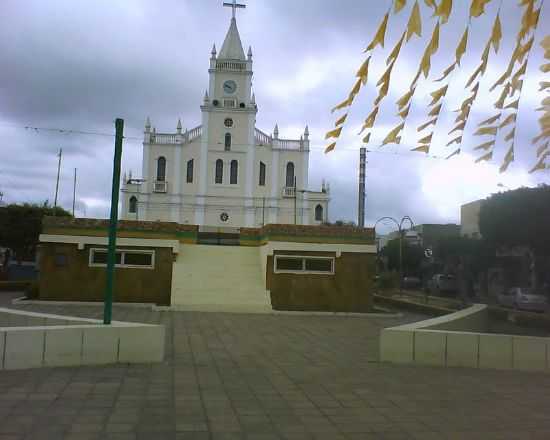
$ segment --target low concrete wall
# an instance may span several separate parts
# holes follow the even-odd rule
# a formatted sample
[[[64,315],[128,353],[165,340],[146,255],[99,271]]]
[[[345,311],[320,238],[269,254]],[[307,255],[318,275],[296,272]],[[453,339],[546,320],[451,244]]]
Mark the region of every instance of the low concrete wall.
[[[110,325],[104,325],[98,320],[28,312],[10,309],[0,308],[1,315],[13,314],[18,319],[38,320],[43,319],[52,322],[64,322],[66,325],[43,325],[19,327],[0,327],[0,370],[22,369],[59,366],[72,366],[123,363],[143,363],[160,362],[164,359],[165,345],[165,326],[159,325],[128,323],[115,321]]]
[[[550,338],[496,334],[486,333],[489,327],[488,316],[488,309],[486,305],[477,304],[459,312],[415,323],[385,329],[381,331],[380,352],[381,361],[397,363],[411,363],[436,366],[509,369],[540,371],[550,371]]]

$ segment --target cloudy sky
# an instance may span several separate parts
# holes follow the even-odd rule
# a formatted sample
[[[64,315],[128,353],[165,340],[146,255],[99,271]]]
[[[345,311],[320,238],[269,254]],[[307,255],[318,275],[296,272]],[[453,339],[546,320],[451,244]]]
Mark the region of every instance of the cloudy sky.
[[[77,215],[108,217],[113,145],[113,137],[24,129],[28,126],[114,133],[114,118],[125,119],[124,169],[139,175],[144,121],[148,115],[159,132],[174,132],[179,117],[188,129],[200,124],[200,102],[208,83],[207,71],[212,43],[220,47],[229,24],[230,10],[222,7],[222,0],[87,0],[3,0],[2,5],[0,88],[0,189],[6,202],[29,202],[54,201],[58,148],[64,148],[59,200],[62,207],[71,208],[73,169],[78,168]],[[427,120],[428,92],[438,88],[432,81],[452,61],[457,43],[467,23],[467,0],[458,0],[448,23],[442,30],[440,50],[433,58],[431,76],[419,84],[401,145],[378,146],[389,130],[397,124],[395,101],[406,91],[435,22],[422,1],[423,35],[404,47],[393,74],[389,95],[384,102],[369,147],[367,178],[367,224],[382,216],[411,216],[415,222],[459,222],[459,205],[505,188],[550,183],[549,172],[530,175],[526,171],[534,165],[534,151],[529,140],[538,134],[536,111],[543,96],[537,92],[543,53],[538,43],[550,27],[550,7],[543,11],[524,86],[518,118],[516,162],[502,175],[497,172],[506,148],[500,139],[493,163],[475,165],[471,147],[484,141],[470,136],[479,121],[495,114],[492,104],[497,98],[484,91],[502,72],[508,61],[519,22],[518,0],[492,0],[485,15],[473,21],[469,49],[458,72],[454,74],[435,135],[432,154],[445,157],[454,150],[446,146],[455,108],[465,99],[464,85],[477,64],[500,3],[504,35],[499,54],[492,53],[463,141],[464,154],[451,160],[430,159],[408,151],[417,145],[416,127]],[[323,178],[331,183],[332,197],[330,217],[356,220],[358,150],[362,142],[357,133],[377,94],[374,80],[385,70],[385,60],[406,24],[412,3],[399,15],[391,18],[385,48],[375,50],[369,82],[355,103],[336,151],[323,155],[324,133],[335,123],[329,109],[346,97],[354,81],[354,73],[365,58],[361,50],[370,42],[390,0],[280,0],[248,2],[246,10],[238,10],[238,26],[245,49],[251,44],[254,54],[254,88],[259,108],[257,127],[269,133],[278,122],[281,137],[298,137],[309,123],[312,141],[310,161],[310,189],[318,189]]]

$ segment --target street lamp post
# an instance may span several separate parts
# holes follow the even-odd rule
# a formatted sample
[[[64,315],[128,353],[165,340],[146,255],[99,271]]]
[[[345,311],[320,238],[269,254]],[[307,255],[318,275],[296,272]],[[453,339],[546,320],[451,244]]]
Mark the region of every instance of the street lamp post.
[[[409,216],[404,216],[399,223],[394,217],[385,216],[377,220],[374,226],[375,230],[377,225],[380,221],[389,220],[395,223],[398,228],[399,236],[399,286],[400,292],[402,292],[403,276],[403,244],[402,246],[403,238],[403,222],[408,221],[412,230],[414,227],[414,223]],[[376,230],[375,235],[376,237]]]

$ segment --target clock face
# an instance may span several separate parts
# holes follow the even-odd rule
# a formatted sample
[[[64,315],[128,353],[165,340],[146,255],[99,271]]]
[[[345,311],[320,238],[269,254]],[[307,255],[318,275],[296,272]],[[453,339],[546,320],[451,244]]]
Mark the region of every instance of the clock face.
[[[229,81],[225,81],[223,85],[223,89],[226,94],[234,94],[237,88],[237,84],[232,80],[227,80]]]

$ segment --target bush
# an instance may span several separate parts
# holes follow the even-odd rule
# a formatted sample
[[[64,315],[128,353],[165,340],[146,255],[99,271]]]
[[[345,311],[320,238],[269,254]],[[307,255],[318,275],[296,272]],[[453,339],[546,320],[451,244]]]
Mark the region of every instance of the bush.
[[[383,289],[391,289],[399,287],[399,273],[395,271],[388,271],[380,274],[378,280],[378,288]]]
[[[30,300],[39,298],[39,286],[38,282],[31,282],[27,287],[25,290],[25,297]]]

